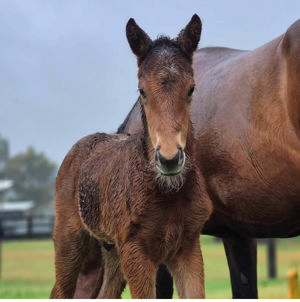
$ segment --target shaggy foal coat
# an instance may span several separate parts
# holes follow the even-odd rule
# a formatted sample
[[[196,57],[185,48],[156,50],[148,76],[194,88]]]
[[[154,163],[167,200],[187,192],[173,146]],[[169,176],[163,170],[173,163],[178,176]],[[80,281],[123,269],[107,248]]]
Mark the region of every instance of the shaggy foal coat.
[[[191,134],[186,148],[186,152],[191,161],[190,168],[186,173],[183,185],[178,191],[167,192],[158,183],[154,164],[148,159],[148,144],[143,133],[128,136],[99,133],[83,138],[73,147],[64,161],[59,171],[56,201],[57,218],[54,239],[56,246],[56,283],[50,297],[57,298],[73,298],[76,281],[85,256],[88,236],[96,237],[104,246],[102,250],[105,265],[103,283],[98,298],[119,298],[127,280],[133,298],[155,298],[155,278],[159,263],[165,263],[174,277],[178,293],[180,298],[204,298],[204,288],[203,263],[199,242],[199,234],[211,211],[211,202],[207,195],[201,174],[195,167],[191,153]],[[78,207],[71,205],[71,198],[65,195],[68,191],[75,197]],[[73,185],[75,190],[71,191]]]
[[[180,297],[204,297],[202,257],[199,245],[199,234],[211,211],[210,201],[207,196],[200,173],[191,162],[191,169],[186,172],[184,184],[178,192],[166,192],[156,180],[156,172],[148,158],[147,151],[147,142],[143,139],[144,135],[139,134],[129,137],[117,135],[97,134],[89,138],[98,141],[91,155],[83,164],[80,175],[78,189],[79,206],[81,218],[86,228],[90,234],[98,239],[114,245],[120,258],[122,270],[129,285],[132,296],[138,298],[155,298],[155,277],[159,263],[166,263],[174,277]],[[110,271],[115,269],[105,267]]]

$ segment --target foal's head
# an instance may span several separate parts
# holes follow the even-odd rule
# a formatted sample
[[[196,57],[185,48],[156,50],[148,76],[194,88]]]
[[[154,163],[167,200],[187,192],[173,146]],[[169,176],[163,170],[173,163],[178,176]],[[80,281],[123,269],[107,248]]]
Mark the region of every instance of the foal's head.
[[[185,150],[190,122],[190,105],[195,85],[193,78],[192,60],[193,54],[197,47],[200,37],[202,24],[199,17],[195,14],[188,24],[179,34],[176,39],[170,39],[166,37],[161,37],[156,40],[152,41],[146,33],[135,23],[134,19],[130,19],[127,24],[126,31],[128,41],[133,52],[137,57],[138,65],[139,69],[138,72],[140,100],[145,113],[150,141],[153,148],[153,156],[159,175],[163,178],[170,180],[176,175],[182,176],[186,166],[186,155]]]

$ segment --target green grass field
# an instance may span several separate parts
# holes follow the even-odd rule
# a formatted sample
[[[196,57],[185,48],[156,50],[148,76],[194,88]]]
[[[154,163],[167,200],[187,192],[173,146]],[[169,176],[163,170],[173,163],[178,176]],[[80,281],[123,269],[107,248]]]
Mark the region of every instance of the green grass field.
[[[42,241],[18,241],[4,242],[2,245],[2,268],[0,284],[0,298],[13,298],[17,299],[28,298],[48,298],[54,282],[54,254],[52,240],[44,240]],[[278,252],[277,256],[278,264],[278,280],[267,280],[266,251],[266,245],[260,244],[258,251],[258,285],[260,298],[287,298],[287,287],[288,289],[286,274],[288,269],[292,267],[300,267],[300,237],[289,239],[282,239],[277,241]],[[229,275],[227,264],[222,243],[215,243],[213,237],[202,236],[201,240],[205,266],[205,280],[206,294],[207,298],[231,298],[231,293]],[[123,298],[131,298],[127,287],[123,294]]]

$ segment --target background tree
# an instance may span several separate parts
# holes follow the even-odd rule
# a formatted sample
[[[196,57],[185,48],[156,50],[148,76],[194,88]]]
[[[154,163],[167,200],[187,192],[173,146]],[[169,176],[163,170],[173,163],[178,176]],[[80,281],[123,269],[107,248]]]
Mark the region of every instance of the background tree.
[[[0,135],[0,179],[5,178],[5,171],[4,171],[6,167],[7,162],[9,158],[9,144],[8,140],[4,138]]]
[[[54,194],[54,186],[57,169],[57,165],[52,161],[43,153],[36,152],[33,147],[29,147],[25,153],[20,153],[10,158],[7,162],[6,169],[5,168],[6,177],[14,181],[13,191],[14,191],[16,199],[21,200],[32,200],[39,204],[46,203],[53,200]]]

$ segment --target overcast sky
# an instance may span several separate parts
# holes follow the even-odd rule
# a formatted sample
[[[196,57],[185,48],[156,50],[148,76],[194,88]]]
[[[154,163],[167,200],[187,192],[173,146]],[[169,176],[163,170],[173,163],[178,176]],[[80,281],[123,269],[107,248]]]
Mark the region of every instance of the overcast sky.
[[[99,131],[108,132],[114,131],[121,124],[137,97],[136,61],[128,45],[125,34],[126,23],[131,16],[153,38],[163,33],[173,37],[187,24],[194,13],[198,14],[203,22],[203,27],[200,47],[211,46],[222,46],[245,49],[254,49],[284,33],[290,25],[300,17],[300,0],[254,0],[248,1],[218,0],[174,0],[170,1],[156,0],[147,1],[79,0],[0,0],[0,134],[9,140],[12,155],[26,150],[29,145],[45,153],[59,164],[72,145],[83,136]]]

